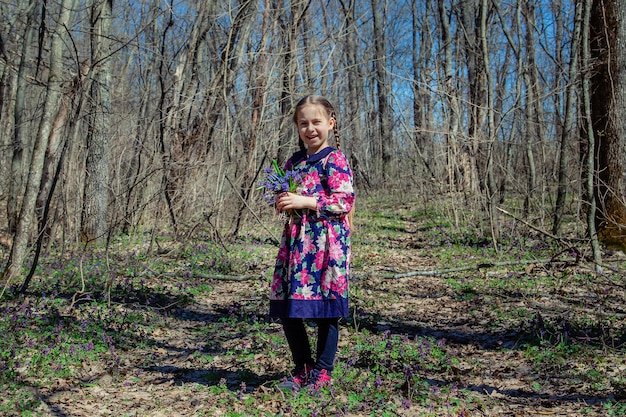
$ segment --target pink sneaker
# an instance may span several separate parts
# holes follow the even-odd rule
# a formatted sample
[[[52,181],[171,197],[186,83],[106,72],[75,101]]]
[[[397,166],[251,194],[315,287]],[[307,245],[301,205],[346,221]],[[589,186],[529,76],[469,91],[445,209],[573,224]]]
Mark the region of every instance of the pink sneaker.
[[[312,391],[317,391],[324,387],[330,385],[332,381],[332,378],[328,371],[324,369],[320,370],[314,369],[311,373],[307,385]]]
[[[309,381],[310,375],[313,371],[313,366],[306,364],[302,368],[292,371],[292,375],[281,382],[278,386],[279,389],[292,390],[299,390],[303,386],[307,385]]]

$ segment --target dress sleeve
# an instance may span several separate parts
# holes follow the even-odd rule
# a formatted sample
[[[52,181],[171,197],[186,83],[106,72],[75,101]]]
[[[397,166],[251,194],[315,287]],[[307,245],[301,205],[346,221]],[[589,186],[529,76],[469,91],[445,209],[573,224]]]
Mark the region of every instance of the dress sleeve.
[[[325,171],[326,183],[324,187],[324,192],[317,195],[317,207],[318,217],[325,218],[323,217],[335,216],[347,213],[351,210],[354,203],[355,197],[353,186],[353,175],[348,163],[347,159],[344,153],[340,151],[333,151],[328,157],[325,167]]]

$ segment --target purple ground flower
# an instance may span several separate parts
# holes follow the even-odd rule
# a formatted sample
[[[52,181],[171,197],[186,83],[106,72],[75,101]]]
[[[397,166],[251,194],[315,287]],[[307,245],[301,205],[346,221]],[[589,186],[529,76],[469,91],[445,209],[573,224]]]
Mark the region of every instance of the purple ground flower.
[[[83,350],[89,352],[93,350],[94,349],[94,345],[93,341],[90,340],[88,343],[82,345]]]

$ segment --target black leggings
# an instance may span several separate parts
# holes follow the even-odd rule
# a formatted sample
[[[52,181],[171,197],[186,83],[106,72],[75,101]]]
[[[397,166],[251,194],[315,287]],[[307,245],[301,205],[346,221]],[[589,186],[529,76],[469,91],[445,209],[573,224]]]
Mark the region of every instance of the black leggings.
[[[285,335],[292,354],[296,369],[302,368],[305,364],[314,365],[317,370],[325,369],[330,374],[334,368],[334,362],[338,346],[339,329],[338,328],[338,318],[312,319],[317,325],[318,329],[316,355],[316,360],[313,362],[309,339],[306,330],[304,320],[297,318],[283,318],[282,323]]]

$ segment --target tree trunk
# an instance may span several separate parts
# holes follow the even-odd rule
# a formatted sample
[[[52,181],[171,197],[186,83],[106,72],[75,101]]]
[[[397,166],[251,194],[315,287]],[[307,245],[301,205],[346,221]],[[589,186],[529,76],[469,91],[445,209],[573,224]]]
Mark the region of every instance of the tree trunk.
[[[467,69],[468,99],[468,123],[467,138],[462,148],[461,159],[461,164],[463,168],[463,174],[464,188],[473,192],[483,191],[486,185],[484,181],[485,176],[486,156],[484,143],[486,142],[485,131],[485,114],[486,104],[485,77],[485,65],[481,51],[480,36],[480,15],[479,0],[469,0],[460,3],[460,17],[463,27],[463,39],[462,46]]]
[[[430,28],[429,21],[429,1],[424,1],[422,5],[426,10],[419,10],[417,0],[413,0],[411,9],[412,25],[412,59],[413,81],[412,85],[413,91],[413,117],[414,143],[419,160],[423,163],[425,173],[432,179],[437,177],[431,165],[432,144],[432,135],[426,132],[432,131],[432,108],[431,97],[427,90],[428,82],[428,70],[427,63],[431,61],[432,49],[432,39],[428,32]]]
[[[75,77],[72,88],[67,91],[61,101],[50,135],[46,152],[44,166],[42,172],[42,179],[38,197],[36,201],[36,211],[38,223],[38,231],[33,258],[27,275],[19,291],[23,295],[27,290],[32,278],[37,270],[38,262],[45,240],[51,238],[52,227],[49,221],[53,198],[56,186],[60,177],[65,155],[68,148],[67,130],[66,126],[70,111],[70,104],[76,96],[83,93],[78,90],[83,83],[87,70],[86,68]],[[79,103],[76,110],[77,115],[81,107]]]
[[[525,146],[528,172],[527,183],[527,189],[525,195],[523,209],[524,217],[528,217],[531,207],[532,197],[535,193],[538,181],[537,176],[534,149],[534,145],[539,139],[537,120],[538,116],[537,100],[536,91],[532,74],[535,70],[534,47],[533,34],[532,36],[534,18],[533,17],[534,10],[531,5],[532,0],[523,0],[524,4],[522,13],[525,17],[524,25],[525,29],[525,36],[520,34],[520,38],[525,39],[526,53],[524,61],[523,73],[523,77],[525,85],[526,97],[525,109],[526,113],[525,140]],[[520,24],[520,31],[523,29]]]
[[[12,148],[11,170],[10,175],[11,179],[7,202],[7,216],[9,233],[16,234],[21,201],[18,197],[23,195],[24,191],[23,187],[25,175],[24,162],[28,160],[28,154],[24,154],[25,147],[27,147],[27,126],[24,119],[26,108],[25,94],[28,87],[27,76],[33,57],[32,43],[36,29],[35,23],[37,14],[40,7],[38,0],[33,0],[24,11],[26,22],[24,26],[24,37],[20,62],[16,79],[17,84],[15,97]]]
[[[624,156],[624,142],[626,138],[626,74],[626,6],[623,0],[594,0],[592,6],[590,20],[590,62],[596,64],[590,69],[591,117],[595,141],[596,177],[594,191],[597,207],[595,223],[600,241],[609,246],[614,246],[626,251],[626,206],[624,202],[623,162]]]
[[[462,183],[459,177],[459,168],[457,162],[457,158],[459,153],[458,134],[460,113],[457,94],[453,84],[453,49],[451,32],[449,11],[445,4],[445,0],[438,0],[438,8],[439,20],[441,28],[441,53],[443,62],[442,67],[444,110],[445,119],[443,125],[446,148],[446,170],[448,187],[450,192],[455,192],[463,188]]]
[[[581,58],[583,70],[582,83],[582,110],[584,121],[581,126],[583,130],[581,137],[585,144],[580,148],[588,150],[583,162],[584,167],[583,172],[585,175],[582,180],[585,185],[585,194],[588,204],[586,211],[587,228],[597,272],[601,272],[600,267],[601,257],[596,225],[597,207],[594,192],[596,177],[596,165],[595,150],[597,138],[594,126],[592,101],[593,97],[591,87],[591,60],[590,41],[589,36],[591,35],[590,22],[591,18],[592,0],[582,0],[584,6],[582,35],[583,34],[581,53]]]
[[[376,135],[378,142],[377,151],[373,156],[379,160],[382,171],[381,177],[383,182],[389,177],[389,165],[390,161],[389,144],[392,140],[390,111],[389,104],[389,91],[390,87],[388,81],[387,68],[386,37],[383,24],[383,18],[380,11],[380,5],[378,0],[371,0],[372,11],[374,46],[374,65],[376,76],[376,89],[378,109],[377,110],[378,131]]]
[[[355,14],[355,9],[357,5],[357,0],[340,0],[345,20],[346,21],[344,37],[345,41],[344,48],[344,54],[347,71],[348,105],[346,110],[347,114],[341,119],[345,120],[343,126],[351,126],[352,137],[357,139],[359,145],[362,138],[366,137],[364,122],[361,115],[364,111],[365,103],[361,98],[365,96],[364,80],[363,69],[360,63],[359,54],[359,43],[357,40],[357,26]],[[351,151],[351,166],[353,170],[356,182],[369,186],[371,185],[370,176],[368,170],[362,168],[360,164],[361,159],[367,155],[367,147],[363,146],[357,146]],[[342,141],[344,149],[348,147],[345,141]]]
[[[512,34],[500,8],[499,0],[494,0],[492,3],[495,11],[501,23],[501,26],[508,43],[504,57],[502,66],[498,73],[495,91],[494,108],[493,113],[500,116],[496,124],[501,127],[498,129],[503,132],[502,126],[505,126],[505,101],[507,101],[510,88],[514,81],[509,82],[509,74],[514,72],[509,69],[509,64],[512,54],[515,58],[518,70],[522,68],[522,64],[518,45],[514,42]],[[513,164],[515,152],[513,129],[509,129],[508,135],[504,141],[503,151],[504,149],[504,167],[498,188],[499,197],[497,203],[502,204],[505,200],[509,184],[511,183],[514,176]],[[520,77],[514,77],[516,97],[514,107],[518,107],[521,88]],[[518,19],[513,19],[514,22],[518,22]],[[516,24],[512,30],[515,31]],[[519,7],[515,10],[519,12]]]
[[[558,235],[561,227],[567,196],[569,161],[567,149],[569,143],[572,143],[574,139],[574,129],[575,107],[576,93],[579,82],[578,78],[580,41],[583,11],[583,5],[581,1],[577,1],[575,14],[574,31],[570,48],[571,54],[568,72],[568,81],[565,96],[564,121],[559,143],[558,178],[558,186],[553,219],[552,232],[553,235]]]
[[[486,199],[493,245],[495,252],[499,251],[498,245],[500,234],[500,229],[496,207],[498,189],[495,179],[494,165],[496,138],[493,93],[491,88],[493,75],[490,63],[488,35],[488,26],[489,14],[488,0],[481,0],[479,12],[478,39],[478,47],[481,54],[480,58],[483,68],[483,86],[481,87],[484,92],[486,125],[483,127],[486,140],[486,153],[483,182],[485,182],[484,193]]]
[[[81,237],[84,242],[101,242],[105,239],[108,229],[109,183],[109,147],[111,116],[111,67],[110,63],[111,41],[112,0],[98,0],[92,5],[91,16],[92,35],[91,40],[93,77],[91,87],[90,113],[86,144],[87,153],[85,183],[83,198],[83,209],[81,215]]]
[[[5,283],[5,288],[9,285],[10,281],[21,274],[28,247],[29,240],[35,214],[36,199],[39,192],[48,140],[51,133],[62,93],[63,72],[63,48],[67,44],[67,28],[70,24],[74,0],[64,0],[60,8],[55,34],[52,38],[52,43],[50,47],[50,61],[48,81],[44,106],[32,153],[31,163],[12,247],[9,258],[2,275],[2,279]]]

